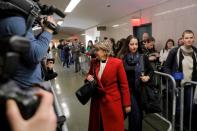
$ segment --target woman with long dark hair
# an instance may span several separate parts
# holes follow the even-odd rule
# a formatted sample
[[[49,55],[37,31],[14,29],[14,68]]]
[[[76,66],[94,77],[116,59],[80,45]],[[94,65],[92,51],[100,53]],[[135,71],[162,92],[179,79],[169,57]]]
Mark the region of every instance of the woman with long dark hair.
[[[138,40],[136,37],[130,36],[127,40],[127,46],[125,54],[123,59],[124,61],[124,65],[127,76],[127,78],[129,85],[130,91],[132,92],[131,99],[132,106],[131,113],[130,112],[128,116],[129,124],[129,131],[142,131],[142,120],[143,116],[142,105],[142,93],[143,85],[148,83],[151,79],[153,74],[153,69],[148,59],[145,55],[140,54],[139,49]]]
[[[120,42],[123,43],[120,45],[122,45],[119,52],[118,51],[117,58],[123,59],[125,55],[127,52],[128,48],[128,44],[126,43],[129,43],[130,39],[134,36],[130,35],[125,39],[123,37],[123,40],[122,38]]]

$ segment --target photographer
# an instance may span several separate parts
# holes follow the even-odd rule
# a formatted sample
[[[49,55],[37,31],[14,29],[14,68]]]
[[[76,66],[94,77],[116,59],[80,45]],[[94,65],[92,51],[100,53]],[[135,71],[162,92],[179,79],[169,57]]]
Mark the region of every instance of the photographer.
[[[24,56],[26,61],[23,63],[18,65],[17,70],[12,79],[16,81],[19,86],[24,87],[31,87],[33,83],[38,83],[42,81],[41,74],[41,69],[40,62],[42,59],[47,53],[47,49],[49,48],[49,44],[52,38],[52,35],[53,31],[44,24],[43,25],[42,29],[43,31],[36,38],[34,35],[31,29],[27,31],[27,26],[26,19],[23,15],[10,13],[8,12],[1,12],[0,15],[0,37],[15,35],[24,36],[26,33],[26,36],[29,40],[31,44],[30,49],[26,56]],[[53,17],[48,15],[47,20],[47,21],[52,23],[56,26],[56,23]]]
[[[57,122],[55,114],[53,107],[53,98],[52,94],[46,91],[40,89],[37,94],[37,95],[41,97],[41,102],[39,107],[37,110],[37,111],[33,117],[27,120],[24,120],[21,115],[18,107],[15,101],[13,100],[8,100],[6,104],[7,108],[7,112],[6,113],[11,126],[13,131],[51,131],[55,131],[57,126],[56,124]]]
[[[32,131],[30,130],[42,131],[45,129],[51,131],[55,131],[56,126],[57,122],[53,106],[53,97],[52,93],[46,91],[50,91],[50,87],[49,83],[35,84],[32,88],[28,88],[24,89],[19,87],[13,80],[10,80],[10,78],[15,71],[18,64],[24,61],[20,61],[20,60],[28,50],[30,46],[30,42],[26,38],[17,36],[14,36],[6,38],[1,38],[0,41],[1,45],[0,56],[0,100],[0,129],[3,129],[5,131]],[[59,126],[59,121],[58,124]]]

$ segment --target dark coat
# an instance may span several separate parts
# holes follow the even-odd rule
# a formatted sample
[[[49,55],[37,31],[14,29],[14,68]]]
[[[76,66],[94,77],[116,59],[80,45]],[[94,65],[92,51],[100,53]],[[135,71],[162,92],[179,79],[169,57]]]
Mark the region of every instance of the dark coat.
[[[95,71],[96,78],[95,79],[97,80],[99,87],[98,96],[93,97],[91,101],[90,113],[89,126],[89,131],[100,131],[100,118],[102,118],[102,122],[104,130],[105,131],[124,131],[124,118],[123,107],[130,106],[130,96],[128,84],[125,71],[121,60],[114,58],[108,58],[108,60],[102,76],[100,80],[98,78],[98,74],[100,66],[100,62],[94,58],[91,62],[90,69],[88,74],[93,75]]]
[[[129,84],[130,90],[131,88],[134,92],[134,88],[135,90],[136,88],[135,86],[137,81],[139,84],[136,85],[140,85],[141,81],[141,79],[139,78],[135,78],[135,72],[136,74],[135,70],[128,69],[127,67],[129,66],[127,62],[126,63],[126,58],[124,58],[124,65],[127,76],[127,77]],[[149,76],[150,78],[149,82],[150,81],[152,80],[153,73],[154,75],[154,71],[147,57],[148,56],[143,55],[142,57],[143,57],[144,70],[144,74],[145,76]],[[138,66],[138,67],[143,64],[139,61],[141,60],[139,60],[138,64],[141,64],[139,65],[138,65],[134,66],[134,68],[137,66]],[[139,72],[140,74],[142,73],[140,72]],[[140,56],[141,58],[141,55]]]
[[[175,72],[179,71],[178,66],[179,68],[179,66],[177,58],[177,52],[180,47],[176,47],[176,48],[171,49],[171,51],[170,51],[168,56],[164,65],[164,69],[163,67],[164,72],[171,75]],[[197,72],[193,72],[192,75],[192,80],[197,81]],[[194,53],[196,53],[197,55],[197,48],[193,47],[192,47],[194,51]],[[196,65],[193,66],[196,67]]]
[[[63,48],[65,57],[68,57],[70,54],[70,49],[69,45],[65,45]]]

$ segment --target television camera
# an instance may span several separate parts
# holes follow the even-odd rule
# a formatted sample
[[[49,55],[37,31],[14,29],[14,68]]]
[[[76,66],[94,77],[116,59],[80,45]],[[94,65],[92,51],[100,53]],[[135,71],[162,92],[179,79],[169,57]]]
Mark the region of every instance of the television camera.
[[[7,15],[20,15],[25,17],[26,19],[27,17],[27,26],[28,28],[32,27],[33,24],[37,23],[40,25],[41,25],[41,21],[43,18],[42,16],[44,15],[46,16],[53,15],[54,13],[63,18],[65,17],[65,14],[60,10],[53,6],[44,5],[39,2],[39,0],[0,0],[0,14],[2,15],[6,14]],[[54,34],[56,34],[59,32],[60,28],[60,26],[59,25],[55,25],[52,23],[48,21],[44,18],[43,25],[44,24],[49,28],[54,31]]]

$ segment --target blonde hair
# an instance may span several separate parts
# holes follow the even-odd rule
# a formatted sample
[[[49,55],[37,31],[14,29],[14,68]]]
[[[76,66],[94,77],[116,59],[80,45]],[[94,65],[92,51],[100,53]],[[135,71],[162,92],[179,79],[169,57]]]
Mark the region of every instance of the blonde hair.
[[[98,43],[93,46],[97,49],[103,50],[106,54],[108,56],[113,56],[113,53],[112,46],[111,42],[107,40],[107,41],[98,42]]]

